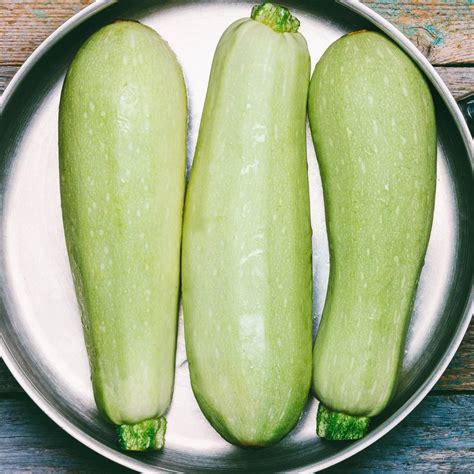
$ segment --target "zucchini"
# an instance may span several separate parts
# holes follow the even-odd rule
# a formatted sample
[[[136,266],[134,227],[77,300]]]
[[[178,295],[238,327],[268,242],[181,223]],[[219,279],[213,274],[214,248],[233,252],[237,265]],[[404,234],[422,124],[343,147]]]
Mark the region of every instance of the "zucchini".
[[[311,233],[306,153],[306,108],[310,69],[310,59],[305,39],[296,31],[299,23],[285,8],[267,3],[253,8],[252,17],[236,21],[223,34],[215,53],[186,200],[183,236],[182,283],[186,347],[193,390],[202,411],[217,431],[230,442],[246,446],[264,446],[277,442],[296,424],[305,404],[310,389],[312,338],[312,303]]]
[[[173,391],[178,304],[181,230],[184,195],[187,118],[187,101],[183,74],[174,54],[164,40],[151,29],[133,21],[119,21],[103,28],[92,36],[79,51],[69,69],[62,91],[59,116],[59,153],[61,204],[67,248],[82,318],[92,375],[92,382],[97,406],[107,419],[119,426],[120,443],[125,450],[159,449],[163,444],[166,421],[160,418],[169,406]]]
[[[404,52],[383,35],[375,32],[362,31],[342,37],[325,52],[315,69],[311,82],[309,97],[309,117],[323,185],[330,254],[330,275],[326,300],[314,350],[313,388],[321,403],[318,416],[318,435],[330,439],[358,439],[365,434],[370,418],[380,413],[390,401],[395,389],[418,280],[427,248],[433,217],[436,177],[436,132],[434,107],[428,86],[422,74]]]

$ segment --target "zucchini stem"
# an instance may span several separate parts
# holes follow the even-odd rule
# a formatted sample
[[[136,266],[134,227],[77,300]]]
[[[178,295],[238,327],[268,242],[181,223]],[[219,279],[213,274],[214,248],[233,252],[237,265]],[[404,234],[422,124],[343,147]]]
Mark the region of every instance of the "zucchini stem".
[[[298,31],[300,24],[299,20],[291,14],[287,8],[282,6],[264,2],[260,5],[256,5],[252,8],[251,17],[252,19],[260,22],[272,28],[275,32],[284,33],[295,33]]]
[[[319,405],[317,416],[317,435],[321,438],[333,441],[338,441],[357,440],[363,437],[367,432],[370,420],[368,417],[362,416],[354,416],[330,410],[321,403]]]
[[[131,451],[137,451],[160,450],[164,447],[165,441],[166,425],[167,425],[165,417],[151,418],[135,424],[123,424],[117,427],[117,432],[120,446],[122,450]]]

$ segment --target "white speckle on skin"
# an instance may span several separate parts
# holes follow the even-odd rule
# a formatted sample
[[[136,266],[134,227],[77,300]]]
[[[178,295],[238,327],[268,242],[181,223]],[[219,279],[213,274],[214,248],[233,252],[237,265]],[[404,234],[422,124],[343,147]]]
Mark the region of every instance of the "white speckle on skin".
[[[248,260],[264,253],[262,249],[255,249],[255,250],[251,252],[246,256],[241,258],[239,263],[241,266],[247,262]]]
[[[397,206],[395,210],[395,214],[398,216],[400,213],[400,206]]]
[[[89,109],[92,111],[96,110],[95,109],[95,105],[91,100],[89,103]]]
[[[110,200],[110,194],[108,193],[106,193],[106,201],[109,202]]]
[[[122,61],[123,65],[128,65],[129,59],[128,61],[128,56],[123,56]]]
[[[102,110],[100,114],[101,117],[106,117],[106,112]]]
[[[136,216],[139,217],[141,216],[141,211],[139,210],[136,211]]]
[[[401,139],[401,141],[404,146],[407,142],[407,141],[406,137],[402,136],[400,137]]]
[[[386,191],[389,191],[389,186],[390,185],[386,184],[385,183],[384,188]]]
[[[395,261],[396,265],[399,265],[400,261],[399,257],[397,256],[394,257],[394,263]]]
[[[260,160],[255,160],[255,161],[247,165],[241,169],[240,174],[242,176],[247,174],[252,170],[256,169],[258,167],[259,161]]]
[[[383,79],[385,85],[389,85],[389,80],[388,76],[385,75]]]
[[[97,207],[97,205],[95,201],[92,203],[93,210],[94,209],[98,208]]]
[[[109,254],[109,250],[108,246],[105,246],[104,248],[104,252],[107,256]]]
[[[351,137],[353,132],[352,131],[349,127],[346,127],[346,131],[349,138]]]
[[[403,85],[402,90],[403,95],[406,97],[408,97],[408,90],[406,86],[407,85]]]
[[[369,105],[373,105],[374,103],[374,99],[372,95],[370,94],[369,93],[368,99]]]
[[[101,237],[102,235],[103,237],[104,233],[103,229],[99,229],[98,233]]]

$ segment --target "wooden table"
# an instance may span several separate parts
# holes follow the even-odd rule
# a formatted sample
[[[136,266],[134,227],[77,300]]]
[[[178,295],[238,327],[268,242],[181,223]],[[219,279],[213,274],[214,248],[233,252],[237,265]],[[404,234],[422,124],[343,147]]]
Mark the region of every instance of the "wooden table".
[[[453,470],[466,472],[474,470],[474,323],[472,323],[457,354],[440,381],[418,408],[392,432],[366,450],[333,469],[339,471],[386,471]],[[34,405],[9,373],[4,364],[0,360],[0,472],[15,471],[50,471],[119,472],[126,471],[83,446],[59,428]],[[472,0],[365,0],[365,2],[393,23],[418,46],[436,68],[456,98],[474,91],[474,5]],[[15,72],[36,47],[51,33],[67,19],[88,4],[92,0],[0,0],[0,94]]]

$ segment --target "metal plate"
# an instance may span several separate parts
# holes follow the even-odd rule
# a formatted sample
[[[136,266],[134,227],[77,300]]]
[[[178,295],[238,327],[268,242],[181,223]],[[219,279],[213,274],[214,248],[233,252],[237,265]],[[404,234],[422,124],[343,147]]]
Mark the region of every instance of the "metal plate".
[[[386,31],[408,50],[432,81],[436,105],[439,131],[438,144],[438,180],[434,226],[418,292],[397,396],[387,411],[374,421],[370,434],[360,442],[335,444],[320,441],[315,435],[315,415],[317,403],[312,396],[296,429],[277,446],[261,450],[244,450],[226,443],[210,426],[201,413],[191,391],[185,354],[181,317],[174,398],[168,414],[168,432],[163,453],[129,455],[118,452],[113,428],[101,419],[94,404],[79,315],[66,254],[60,211],[57,146],[57,121],[59,94],[66,68],[83,40],[101,26],[117,18],[135,18],[158,30],[176,52],[185,72],[190,99],[189,169],[195,143],[212,58],[219,36],[232,21],[249,15],[250,4],[243,2],[155,1],[98,3],[87,8],[63,26],[37,50],[12,81],[3,98],[0,136],[2,212],[1,253],[1,284],[3,305],[0,323],[3,357],[17,379],[37,404],[62,427],[89,447],[122,464],[141,471],[156,470],[196,471],[200,470],[313,471],[329,466],[359,451],[386,433],[410,412],[434,384],[452,357],[469,323],[473,249],[473,202],[471,142],[466,126],[445,86],[420,53],[392,27],[364,6],[353,0],[306,2],[295,2],[293,10],[302,22],[301,31],[306,37],[314,64],[329,45],[344,33],[361,28],[374,28],[373,22]],[[316,329],[325,297],[329,264],[320,178],[311,140],[308,133],[308,158],[311,193],[315,283],[313,315]]]

